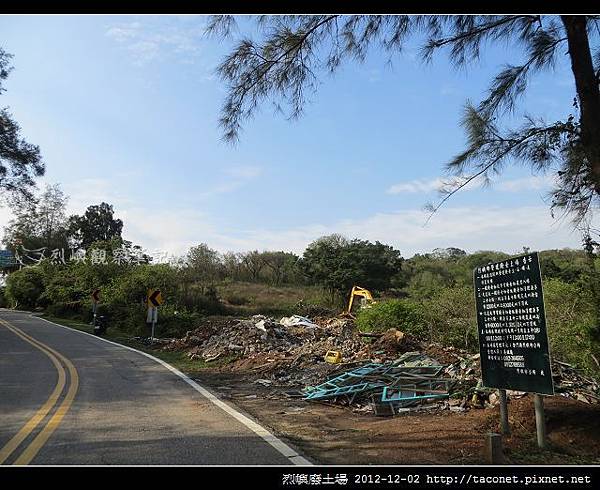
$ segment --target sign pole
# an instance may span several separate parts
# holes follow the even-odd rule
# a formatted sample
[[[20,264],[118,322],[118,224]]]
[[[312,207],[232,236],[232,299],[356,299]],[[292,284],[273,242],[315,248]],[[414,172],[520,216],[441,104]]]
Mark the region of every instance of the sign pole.
[[[100,290],[95,288],[91,295],[92,299],[92,303],[93,323],[94,327],[96,326],[97,310],[97,305],[100,300]]]
[[[506,390],[502,389],[499,389],[500,411],[500,417],[501,433],[504,435],[510,435],[510,429],[508,417],[507,396]]]
[[[155,327],[157,314],[157,307],[152,307],[152,322],[151,339],[151,343],[155,342],[154,341]]]
[[[544,409],[543,398],[540,394],[534,393],[534,401],[535,413],[536,425],[537,441],[539,449],[547,449],[546,434],[546,430]]]
[[[163,299],[160,289],[149,289],[147,298],[148,310],[148,314],[147,323],[152,323],[151,338],[151,343],[154,343],[155,326],[157,322],[157,318],[158,306],[163,304]]]

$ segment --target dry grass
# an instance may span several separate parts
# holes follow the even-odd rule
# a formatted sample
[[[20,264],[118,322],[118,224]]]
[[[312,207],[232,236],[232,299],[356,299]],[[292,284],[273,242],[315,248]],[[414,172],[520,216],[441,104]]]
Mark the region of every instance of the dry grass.
[[[274,315],[279,314],[283,315],[298,314],[298,305],[300,301],[305,305],[315,305],[327,308],[332,308],[330,300],[321,288],[314,286],[273,286],[259,283],[237,282],[224,282],[216,286],[219,295],[226,303],[229,309],[234,310],[240,315],[266,314]]]

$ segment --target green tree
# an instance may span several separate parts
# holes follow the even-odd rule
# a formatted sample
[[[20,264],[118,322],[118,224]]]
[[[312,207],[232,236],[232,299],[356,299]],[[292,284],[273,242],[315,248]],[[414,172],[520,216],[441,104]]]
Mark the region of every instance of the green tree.
[[[70,217],[69,222],[69,226],[71,237],[75,245],[83,248],[87,248],[96,241],[108,241],[114,238],[121,238],[123,224],[122,220],[114,218],[114,210],[112,205],[102,202],[101,204],[89,206],[82,216],[75,215]]]
[[[390,286],[392,276],[398,273],[401,267],[402,259],[399,251],[379,242],[372,243],[368,241],[356,239],[350,241],[339,235],[324,236],[308,245],[299,264],[305,275],[328,290],[332,296],[337,293],[345,297],[354,285],[376,290],[384,290]]]
[[[245,253],[241,255],[241,262],[243,267],[246,274],[252,282],[256,282],[259,280],[261,272],[265,267],[265,263],[264,258],[262,253],[256,250]]]
[[[461,249],[454,247],[450,247],[446,248],[437,248],[432,251],[431,255],[436,258],[443,259],[454,259],[464,257],[467,255],[465,251]]]
[[[233,252],[225,252],[222,258],[225,276],[230,279],[235,280],[240,280],[242,272],[242,263],[241,254]]]
[[[92,250],[104,250],[107,263],[115,263],[121,266],[125,264],[139,265],[142,264],[149,264],[153,259],[150,255],[146,254],[141,246],[135,245],[130,241],[124,239],[120,236],[115,236],[107,240],[98,240],[91,243],[86,250],[86,260],[91,260]]]
[[[30,144],[21,137],[19,125],[12,117],[7,108],[0,108],[0,188],[12,195],[16,194],[29,199],[33,197],[32,190],[35,186],[34,178],[44,175],[45,169],[38,146]],[[3,84],[12,69],[10,62],[12,56],[0,47],[0,96],[5,90]]]
[[[21,195],[13,195],[9,201],[9,205],[15,216],[5,228],[3,242],[7,247],[17,252],[24,249],[33,250],[45,248],[48,250],[68,248],[68,222],[66,216],[66,206],[68,199],[58,184],[46,186],[45,190],[38,196],[32,194],[29,198]]]
[[[6,282],[6,286],[5,293],[8,299],[13,302],[14,307],[20,307],[31,308],[35,307],[44,290],[44,278],[42,270],[38,267],[26,267],[8,275]]]
[[[453,285],[456,279],[456,273],[452,258],[436,248],[431,254],[418,254],[405,261],[401,270],[394,280],[394,284],[404,288],[412,297],[419,298],[427,297],[440,289]]]
[[[222,108],[220,122],[226,140],[235,140],[244,121],[251,118],[264,100],[272,100],[280,111],[285,104],[290,117],[300,117],[309,93],[316,92],[319,72],[334,72],[346,61],[363,61],[372,49],[378,48],[392,55],[399,53],[411,37],[424,38],[422,57],[428,61],[439,51],[446,51],[455,67],[465,68],[480,57],[484,44],[514,44],[517,49],[508,52],[515,59],[503,67],[490,83],[489,90],[479,104],[467,102],[462,122],[468,138],[467,148],[447,163],[447,170],[460,178],[451,180],[442,190],[444,198],[430,210],[434,213],[451,195],[475,179],[487,180],[509,163],[518,162],[528,164],[534,172],[557,170],[559,184],[553,193],[553,207],[565,208],[578,221],[584,218],[592,206],[597,206],[600,194],[600,91],[599,87],[600,53],[592,54],[591,46],[599,38],[600,16],[484,15],[467,16],[413,15],[289,15],[259,17],[259,38],[242,37],[218,68],[218,74],[228,85],[228,92]],[[521,125],[508,126],[518,108],[519,98],[524,94],[532,75],[554,67],[560,55],[568,56],[575,84],[575,108],[568,101],[563,120],[550,123],[520,112]],[[227,36],[234,32],[235,20],[230,16],[212,16],[208,33]]]
[[[220,255],[217,251],[212,249],[206,244],[202,243],[190,249],[186,257],[186,268],[187,276],[193,281],[199,282],[204,286],[214,282],[220,277],[222,270],[222,264]]]
[[[272,251],[274,252],[267,251],[262,253],[263,260],[267,268],[270,270],[274,284],[279,286],[282,282],[286,282],[291,278],[294,273],[299,257],[292,253],[281,251]]]
[[[586,269],[581,278],[583,282],[582,287],[585,291],[590,291],[593,302],[593,311],[594,325],[590,329],[593,338],[596,342],[600,342],[600,243],[593,241],[589,233],[584,236],[583,243],[586,260]],[[597,366],[600,370],[600,365]]]

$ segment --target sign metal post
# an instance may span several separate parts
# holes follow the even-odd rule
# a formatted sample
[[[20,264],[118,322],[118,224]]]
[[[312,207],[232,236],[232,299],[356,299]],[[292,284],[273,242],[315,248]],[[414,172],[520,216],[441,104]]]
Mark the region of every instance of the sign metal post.
[[[500,408],[500,415],[501,433],[504,435],[510,435],[510,428],[508,419],[508,415],[507,396],[506,390],[500,388],[499,392]]]
[[[148,308],[147,323],[151,323],[151,343],[155,342],[154,341],[155,331],[155,327],[157,322],[158,312],[158,306],[162,305],[164,301],[161,293],[160,289],[149,289],[148,292],[147,302]]]
[[[92,302],[93,324],[94,328],[96,326],[97,306],[97,305],[100,300],[100,291],[99,289],[95,289],[91,294]]]
[[[535,418],[536,422],[536,428],[537,444],[540,449],[546,449],[547,445],[546,436],[546,432],[545,417],[543,399],[542,395],[535,393],[534,396]]]
[[[155,326],[157,322],[157,307],[151,307],[152,322],[151,339],[152,344],[154,341],[155,330]]]

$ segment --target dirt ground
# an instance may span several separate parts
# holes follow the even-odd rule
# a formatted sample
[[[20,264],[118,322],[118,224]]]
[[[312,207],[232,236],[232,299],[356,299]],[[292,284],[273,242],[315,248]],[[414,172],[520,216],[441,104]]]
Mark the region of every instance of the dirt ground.
[[[379,417],[369,413],[356,413],[349,408],[321,403],[309,402],[282,394],[281,390],[255,383],[252,377],[239,372],[233,373],[215,369],[193,376],[221,397],[245,411],[274,433],[289,441],[315,462],[325,464],[485,464],[483,452],[485,433],[498,430],[499,408],[471,409],[465,412],[445,411],[406,413],[392,417]],[[600,407],[557,396],[545,398],[545,405],[549,446],[549,451],[540,451],[536,446],[533,397],[527,395],[509,400],[509,418],[512,434],[503,440],[506,462],[512,464],[600,464]]]

